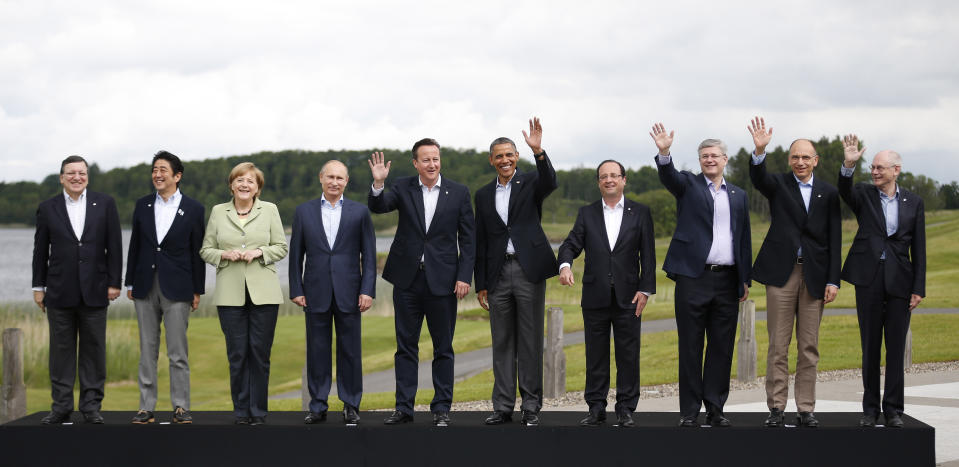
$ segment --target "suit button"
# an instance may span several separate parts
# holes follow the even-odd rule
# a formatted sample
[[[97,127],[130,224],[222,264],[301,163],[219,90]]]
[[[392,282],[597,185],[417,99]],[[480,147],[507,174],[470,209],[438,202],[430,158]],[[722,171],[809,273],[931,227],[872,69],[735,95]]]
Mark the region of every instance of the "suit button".
[[[241,248],[245,248],[246,247],[244,243],[243,245],[242,243]]]
[[[156,249],[157,252],[160,252],[161,250],[160,246],[159,248],[158,246]]]
[[[84,262],[81,258],[81,260],[77,261],[82,264]]]
[[[82,247],[83,243],[82,245],[82,242],[79,242],[78,245],[78,247]]]
[[[155,269],[155,264],[153,265],[151,265],[151,269]]]

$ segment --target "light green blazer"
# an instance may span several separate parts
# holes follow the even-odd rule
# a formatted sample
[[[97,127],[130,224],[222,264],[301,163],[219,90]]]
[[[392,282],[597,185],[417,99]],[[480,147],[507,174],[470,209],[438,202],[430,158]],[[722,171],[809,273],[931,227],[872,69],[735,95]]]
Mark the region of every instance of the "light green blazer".
[[[211,212],[200,252],[201,259],[217,268],[214,301],[216,306],[242,306],[245,302],[245,288],[249,290],[251,300],[255,305],[283,303],[283,296],[278,279],[275,263],[283,259],[288,253],[288,246],[279,213],[275,204],[256,199],[244,226],[241,222],[232,201],[214,206]],[[244,250],[260,249],[263,255],[248,264],[244,261],[229,261],[221,259],[221,255],[225,250]]]

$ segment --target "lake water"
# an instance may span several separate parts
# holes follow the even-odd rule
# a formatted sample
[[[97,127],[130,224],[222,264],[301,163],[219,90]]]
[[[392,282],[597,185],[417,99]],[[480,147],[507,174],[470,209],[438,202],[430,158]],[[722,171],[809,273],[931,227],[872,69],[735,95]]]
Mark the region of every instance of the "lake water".
[[[0,302],[32,302],[32,264],[34,228],[0,228],[0,248],[4,253],[4,261],[0,262]],[[278,263],[278,275],[281,285],[285,288],[288,284],[288,261],[285,259]],[[392,237],[376,237],[376,252],[387,252],[392,242]],[[206,290],[211,293],[215,285],[215,271],[212,265],[207,265]],[[123,241],[123,253],[124,263],[122,274],[126,274],[126,255],[131,231],[125,228],[122,233]],[[378,277],[378,282],[383,280]]]

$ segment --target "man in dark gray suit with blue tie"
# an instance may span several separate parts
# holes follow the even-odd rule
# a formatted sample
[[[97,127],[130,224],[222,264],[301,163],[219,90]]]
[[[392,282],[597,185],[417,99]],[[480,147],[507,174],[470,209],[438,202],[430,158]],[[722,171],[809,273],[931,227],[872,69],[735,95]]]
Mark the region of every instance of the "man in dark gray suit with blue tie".
[[[319,176],[323,191],[321,197],[299,205],[295,212],[290,248],[289,281],[291,301],[305,308],[307,336],[307,377],[310,396],[309,411],[304,420],[307,425],[327,420],[328,398],[331,385],[331,335],[334,324],[336,328],[337,395],[344,404],[343,419],[347,425],[356,425],[359,420],[358,411],[362,394],[361,340],[361,313],[370,309],[375,292],[375,236],[369,211],[363,204],[346,199],[343,194],[349,180],[346,165],[336,160],[331,160],[322,167]]]
[[[659,122],[650,133],[659,151],[655,158],[660,180],[677,200],[677,225],[663,265],[668,277],[676,281],[675,305],[679,350],[680,427],[698,427],[698,414],[704,404],[706,409],[706,423],[715,427],[732,426],[722,411],[729,393],[729,380],[738,316],[738,303],[747,299],[751,270],[751,242],[747,196],[744,190],[725,181],[723,173],[728,160],[725,143],[717,139],[705,139],[698,147],[698,158],[702,172],[698,174],[676,170],[669,151],[673,141],[674,132],[667,132]],[[704,336],[707,340],[704,362],[703,354]]]

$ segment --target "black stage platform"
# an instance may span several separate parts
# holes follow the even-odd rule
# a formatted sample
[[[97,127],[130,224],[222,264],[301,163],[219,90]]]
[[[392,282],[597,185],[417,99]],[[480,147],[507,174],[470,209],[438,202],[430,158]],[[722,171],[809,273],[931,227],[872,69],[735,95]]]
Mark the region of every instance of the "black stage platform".
[[[430,413],[417,413],[414,423],[398,426],[383,426],[387,412],[362,412],[360,426],[345,427],[338,412],[322,425],[303,425],[301,412],[272,412],[263,426],[234,426],[232,414],[224,412],[193,412],[195,423],[187,426],[156,424],[141,426],[129,424],[134,412],[103,412],[106,425],[85,425],[75,412],[73,425],[40,426],[41,412],[0,426],[0,464],[7,466],[38,465],[149,465],[264,466],[355,465],[537,466],[676,465],[772,465],[919,466],[935,464],[934,428],[904,415],[905,428],[858,428],[859,413],[816,413],[822,425],[817,429],[799,428],[763,429],[764,413],[727,413],[734,425],[730,428],[678,428],[678,413],[635,413],[636,428],[628,429],[614,427],[615,415],[610,413],[605,427],[583,428],[576,425],[585,414],[576,412],[542,412],[540,427],[525,427],[518,423],[492,427],[482,425],[487,413],[453,411],[451,427],[432,427]],[[170,421],[170,412],[157,412],[158,421]]]

